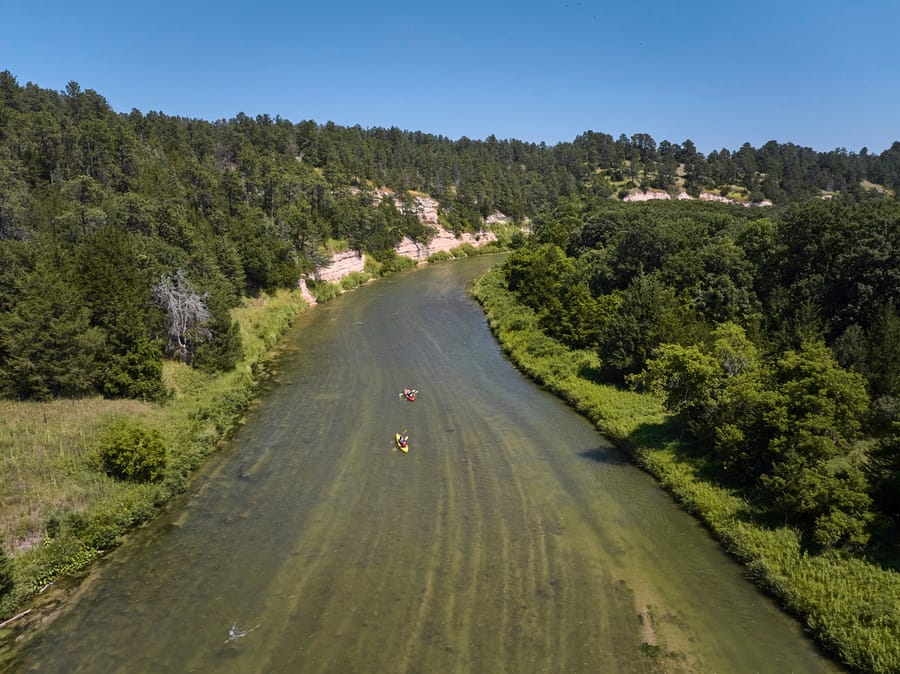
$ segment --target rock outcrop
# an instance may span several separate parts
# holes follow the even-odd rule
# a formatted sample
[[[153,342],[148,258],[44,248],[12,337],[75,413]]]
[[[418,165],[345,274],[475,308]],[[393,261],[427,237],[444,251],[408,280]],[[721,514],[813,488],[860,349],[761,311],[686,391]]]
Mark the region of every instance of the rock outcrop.
[[[641,202],[653,200],[667,200],[672,198],[668,192],[657,190],[647,190],[646,192],[642,191],[633,192],[628,194],[622,200],[626,202]],[[739,204],[746,206],[769,206],[773,205],[771,201],[765,200],[758,202],[742,202],[734,200],[712,192],[700,192],[698,199],[704,201],[710,201],[726,203]],[[690,200],[695,198],[684,192],[679,192],[675,198],[679,200]]]
[[[466,243],[476,246],[481,246],[497,239],[493,232],[484,232],[476,236],[467,232],[457,236],[438,224],[438,202],[428,197],[415,195],[414,206],[418,220],[436,232],[427,243],[420,243],[405,237],[395,248],[396,254],[411,258],[421,263],[434,253],[450,250]],[[332,254],[330,263],[316,271],[315,279],[319,281],[338,282],[344,277],[354,272],[363,272],[365,263],[365,257],[355,251],[346,251]],[[392,191],[380,187],[376,192],[376,199],[394,198],[396,207],[401,209],[401,204]],[[316,304],[315,299],[306,284],[306,279],[301,279],[300,288],[304,298],[311,304]],[[485,220],[486,224],[510,220],[501,213],[496,213]]]

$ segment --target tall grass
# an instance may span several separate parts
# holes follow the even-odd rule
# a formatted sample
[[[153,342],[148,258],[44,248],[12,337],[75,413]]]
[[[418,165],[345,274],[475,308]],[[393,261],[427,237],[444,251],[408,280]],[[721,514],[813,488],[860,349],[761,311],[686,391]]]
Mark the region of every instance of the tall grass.
[[[340,279],[340,286],[343,291],[349,291],[367,283],[372,278],[364,272],[352,272]]]
[[[326,254],[331,255],[335,253],[345,252],[350,248],[348,239],[339,239],[327,238],[323,247]]]
[[[521,224],[510,222],[493,222],[488,228],[496,237],[497,242],[504,248],[508,248],[516,234],[521,235],[523,228]]]
[[[186,488],[193,472],[233,432],[251,402],[272,348],[306,306],[298,291],[247,299],[233,314],[241,327],[243,358],[234,370],[213,376],[176,363],[166,363],[163,376],[172,396],[162,404],[92,399],[39,403],[0,401],[0,534],[0,545],[11,554],[14,588],[0,603],[0,620],[10,616],[46,584],[83,569],[106,550],[115,546],[122,534],[152,516],[160,504]],[[170,458],[163,479],[150,483],[119,482],[104,473],[97,459],[98,439],[112,422],[124,418],[133,419],[161,433],[169,449]]]
[[[472,293],[482,306],[500,345],[520,370],[574,406],[597,425],[598,429],[626,451],[690,512],[697,516],[744,566],[748,577],[781,601],[784,608],[800,618],[818,642],[853,670],[883,674],[900,672],[900,574],[838,551],[813,552],[804,548],[799,533],[790,527],[768,525],[741,494],[709,480],[702,455],[680,442],[660,399],[598,383],[592,375],[599,362],[597,354],[570,350],[543,334],[531,310],[517,303],[503,285],[502,270],[496,267],[475,284]]]
[[[317,281],[311,279],[307,279],[306,284],[308,288],[314,297],[317,303],[322,304],[335,298],[341,294],[342,290],[339,284],[323,280]]]
[[[86,459],[92,449],[91,442],[113,417],[127,416],[155,423],[160,410],[151,405],[134,401],[108,401],[98,398],[77,400],[60,400],[43,403],[0,401],[0,474],[0,542],[5,550],[18,551],[29,548],[41,538],[44,521],[49,513],[81,509],[92,499],[92,495],[103,489],[103,476],[91,468]]]
[[[444,250],[438,251],[429,255],[426,261],[429,263],[441,262],[454,259],[499,253],[508,251],[508,247],[505,243],[498,241],[490,241],[490,242],[477,246],[469,242],[465,242],[448,250]]]

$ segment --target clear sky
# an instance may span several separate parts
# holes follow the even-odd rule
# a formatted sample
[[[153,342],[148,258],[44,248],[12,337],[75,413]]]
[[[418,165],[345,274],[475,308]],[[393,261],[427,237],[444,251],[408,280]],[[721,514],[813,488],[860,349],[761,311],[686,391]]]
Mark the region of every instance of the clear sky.
[[[510,138],[550,144],[571,140],[588,129],[617,136],[643,133],[678,144],[689,138],[703,152],[777,140],[825,151],[839,147],[878,154],[900,138],[900,0],[832,0],[660,1],[552,0],[419,2],[171,0],[136,1],[86,0],[0,0],[0,70],[9,70],[21,83],[62,91],[70,81],[101,94],[117,112],[136,109],[215,121],[245,114],[370,127],[396,127],[458,138]]]

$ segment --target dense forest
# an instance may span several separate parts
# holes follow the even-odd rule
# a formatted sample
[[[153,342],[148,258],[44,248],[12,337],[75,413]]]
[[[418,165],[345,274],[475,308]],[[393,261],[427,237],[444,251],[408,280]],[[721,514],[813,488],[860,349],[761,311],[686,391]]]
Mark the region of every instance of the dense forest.
[[[878,155],[841,149],[828,152],[773,142],[702,154],[689,139],[678,144],[641,134],[613,136],[590,131],[554,146],[493,138],[453,140],[427,133],[246,116],[208,122],[151,112],[115,113],[101,95],[71,82],[63,93],[22,84],[8,71],[0,73],[0,398],[27,400],[97,396],[163,400],[162,360],[174,358],[204,371],[228,371],[241,356],[241,336],[230,314],[244,296],[293,286],[327,262],[327,245],[338,240],[389,265],[402,237],[426,242],[431,233],[414,214],[413,196],[425,193],[439,202],[439,222],[454,232],[481,230],[487,216],[498,211],[530,227],[534,235],[505,266],[509,288],[539,313],[546,332],[568,344],[600,353],[603,378],[662,393],[721,477],[766,503],[772,517],[794,522],[808,534],[809,544],[896,560],[900,521],[900,208],[892,195],[900,185],[900,141]],[[772,201],[772,208],[671,201],[643,205],[619,203],[630,191],[650,189],[693,195],[708,191],[746,203]],[[382,186],[400,196],[396,202],[377,198]]]
[[[424,192],[439,201],[441,223],[453,231],[481,229],[484,217],[497,210],[520,221],[553,208],[559,198],[611,198],[628,189],[713,190],[783,203],[836,190],[846,199],[859,200],[900,184],[900,142],[879,156],[838,150],[826,153],[776,143],[702,155],[689,140],[679,145],[637,134],[629,138],[591,132],[552,147],[493,138],[477,141],[380,128],[369,129],[245,116],[213,122],[172,117],[157,112],[116,114],[102,96],[71,81],[63,93],[22,85],[7,71],[0,74],[0,396],[33,399],[90,394],[151,399],[162,395],[158,364],[165,355],[205,368],[228,369],[241,348],[228,312],[242,296],[277,287],[289,287],[324,262],[323,245],[332,239],[385,259],[404,235],[422,241],[430,235],[411,210],[411,191]],[[397,204],[374,198],[374,188],[385,186],[404,196]]]

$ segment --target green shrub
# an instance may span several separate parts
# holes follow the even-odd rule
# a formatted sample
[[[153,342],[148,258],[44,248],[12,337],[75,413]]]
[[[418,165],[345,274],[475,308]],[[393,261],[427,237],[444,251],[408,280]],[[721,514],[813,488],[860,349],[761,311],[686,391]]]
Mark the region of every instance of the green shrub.
[[[380,277],[383,265],[383,264],[370,255],[366,255],[364,258],[364,272],[373,278]]]
[[[110,474],[119,479],[140,482],[147,482],[157,480],[163,477],[168,458],[168,448],[161,434],[157,431],[133,420],[123,420],[114,424],[102,437],[100,443],[100,456],[104,469]]]
[[[474,256],[479,254],[478,250],[472,243],[465,242],[459,246],[455,247],[450,251],[453,256],[457,258],[469,257]]]
[[[334,239],[330,238],[325,241],[324,248],[328,255],[343,252],[349,250],[349,242],[345,239]]]
[[[499,240],[490,241],[477,248],[475,254],[480,255],[486,255],[506,252],[508,248],[507,244]]]
[[[417,267],[417,260],[402,255],[391,254],[380,260],[382,264],[380,272],[380,276],[386,276],[392,273],[404,271]]]
[[[307,280],[307,286],[315,298],[317,303],[324,303],[333,299],[341,294],[340,285],[326,281],[317,281]]]
[[[13,584],[11,564],[8,558],[1,547],[0,549],[0,598],[7,594],[12,590]]]
[[[427,259],[427,262],[431,263],[447,261],[453,258],[448,251],[441,250],[431,254]]]
[[[242,357],[242,343],[239,323],[226,316],[218,320],[214,320],[211,324],[213,336],[210,340],[197,345],[193,362],[195,366],[206,372],[227,371],[233,369]]]
[[[343,291],[348,291],[366,283],[370,279],[369,275],[364,272],[352,272],[341,279],[340,284]]]
[[[162,382],[162,353],[158,345],[147,339],[142,339],[124,353],[109,353],[102,377],[102,388],[105,396],[113,398],[134,398],[144,400],[163,400],[166,395],[166,389]]]
[[[521,230],[517,230],[511,234],[509,241],[509,247],[515,250],[520,248],[524,246],[526,242],[526,235]]]

